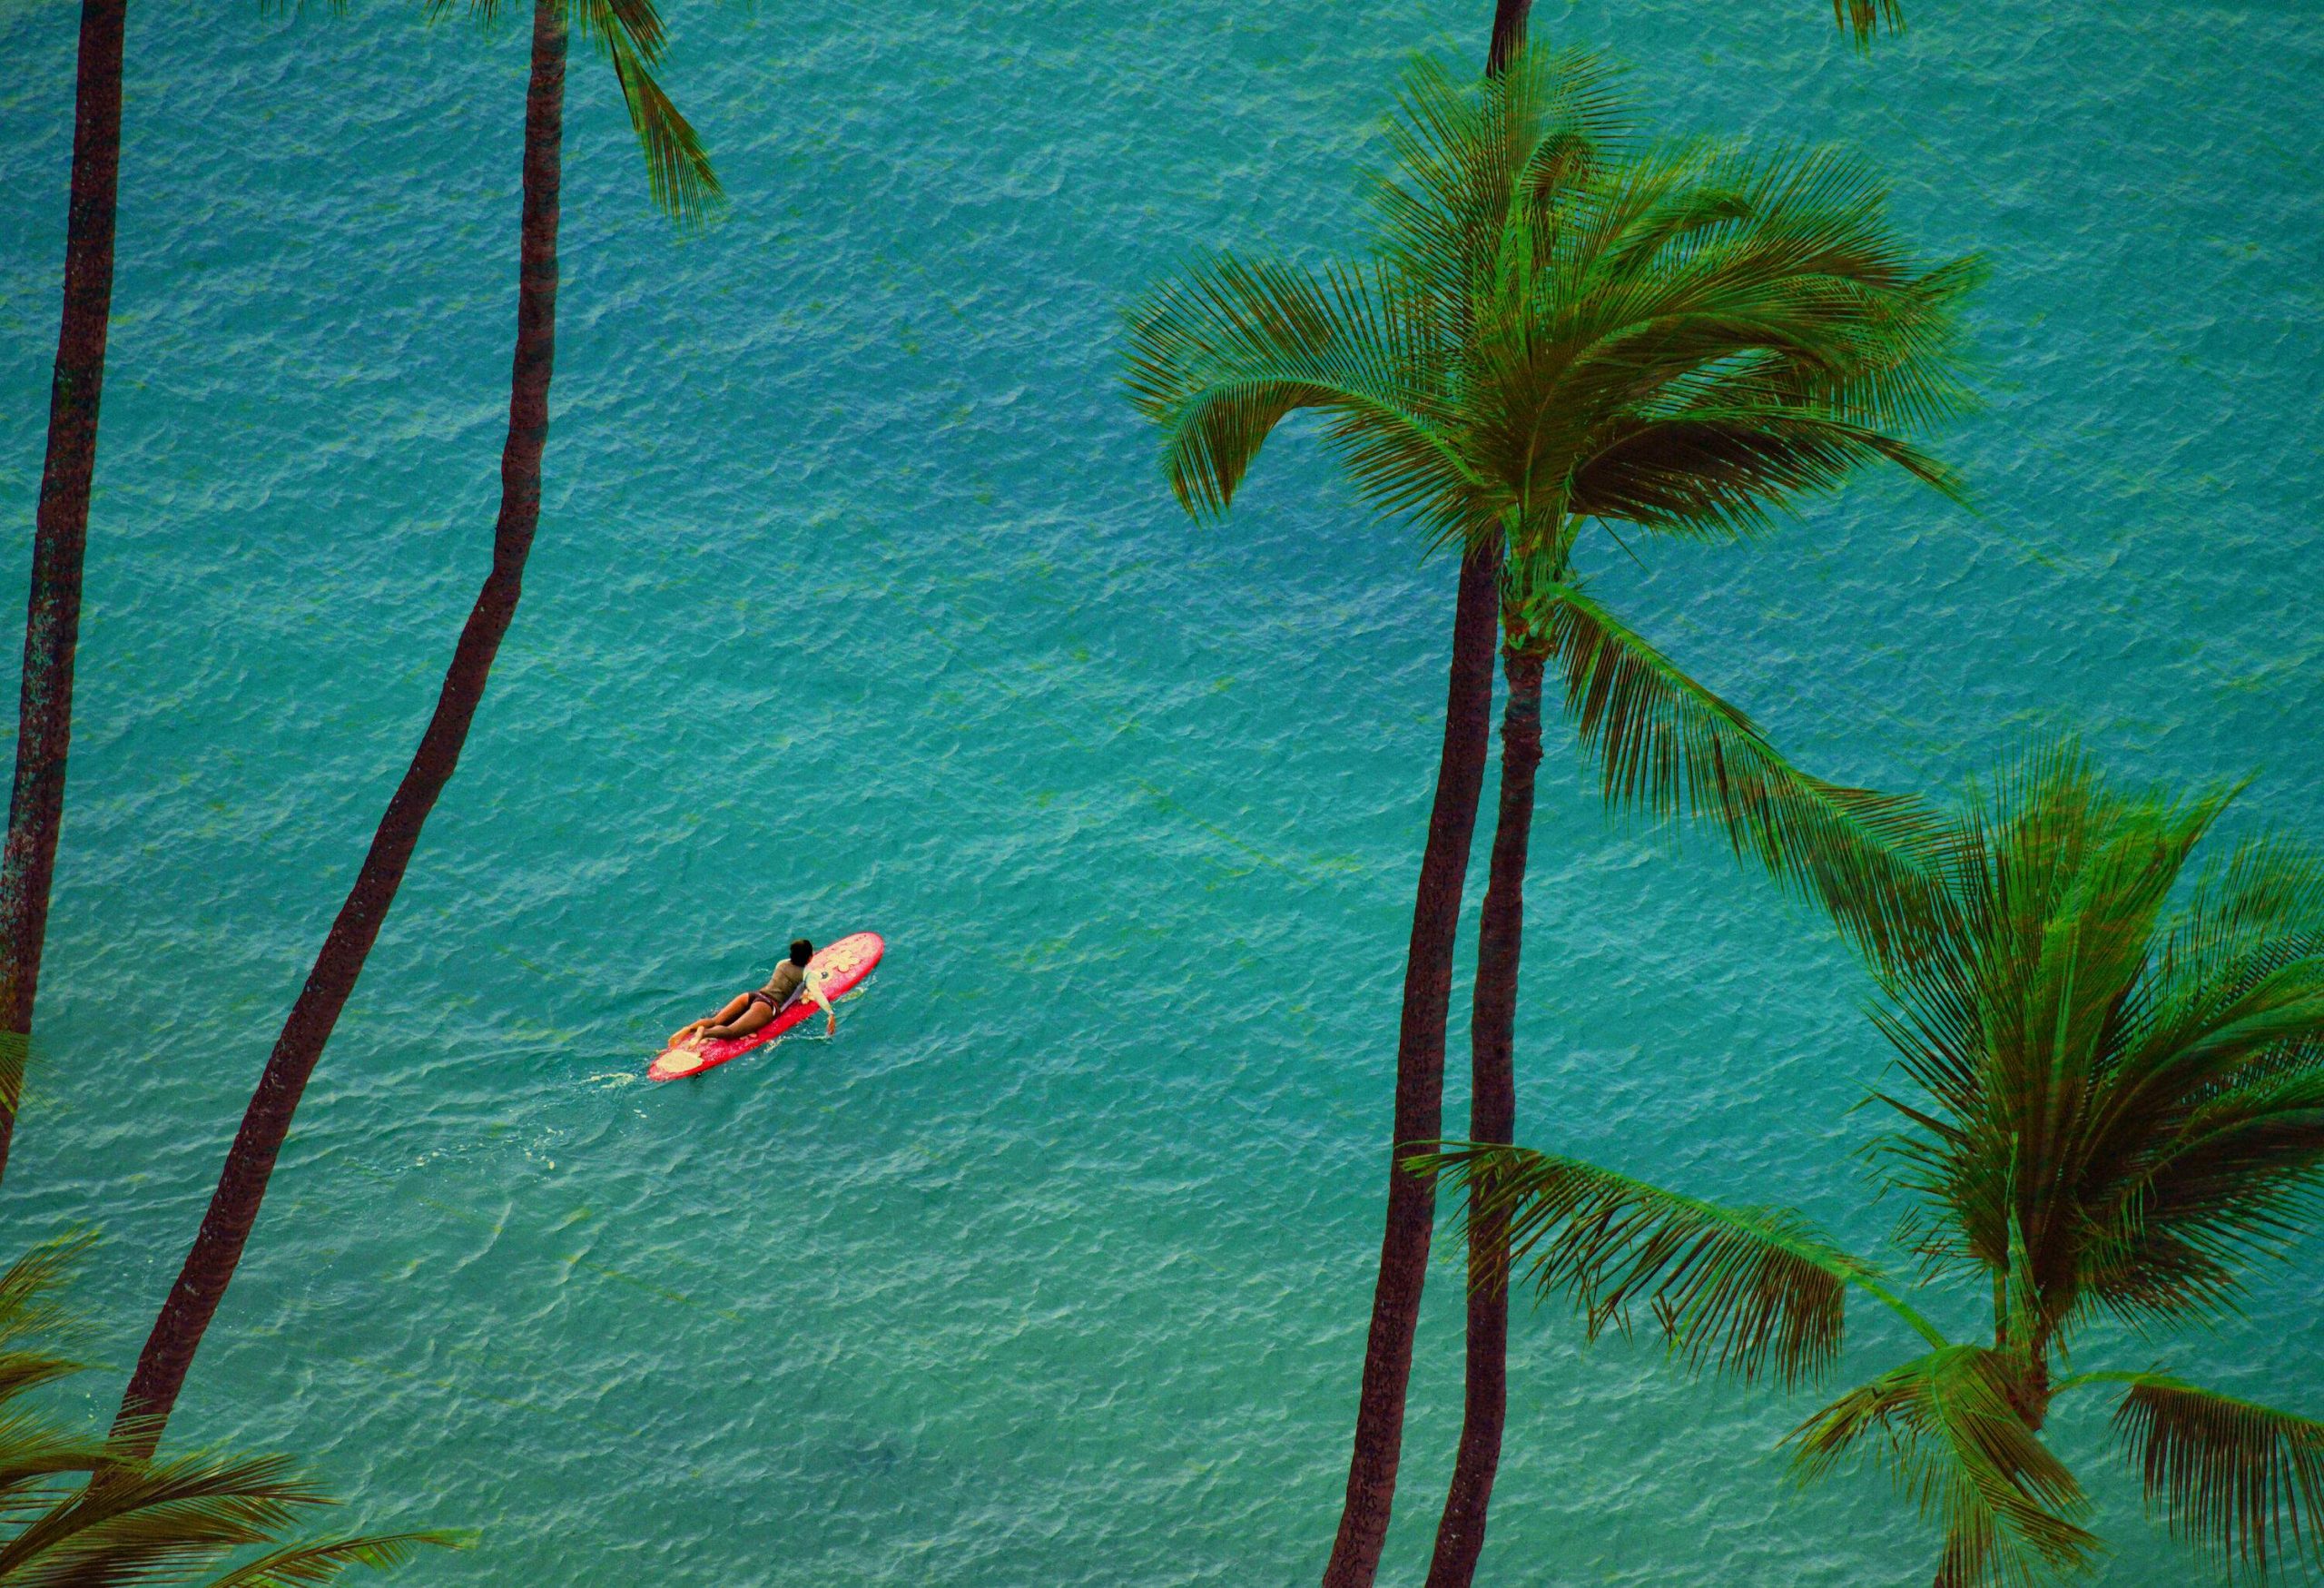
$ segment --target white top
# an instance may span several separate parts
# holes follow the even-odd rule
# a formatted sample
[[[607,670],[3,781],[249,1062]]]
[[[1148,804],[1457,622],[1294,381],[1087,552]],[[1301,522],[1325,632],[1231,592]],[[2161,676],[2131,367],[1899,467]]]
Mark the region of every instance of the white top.
[[[801,995],[822,1008],[827,1015],[836,1016],[825,989],[833,973],[829,967],[811,965],[803,971]]]

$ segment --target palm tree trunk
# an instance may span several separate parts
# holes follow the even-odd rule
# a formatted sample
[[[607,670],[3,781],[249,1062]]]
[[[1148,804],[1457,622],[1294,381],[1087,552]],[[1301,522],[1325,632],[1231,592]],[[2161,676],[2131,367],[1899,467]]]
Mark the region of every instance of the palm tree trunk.
[[[153,1450],[207,1327],[236,1268],[301,1095],[392,902],[432,807],[453,774],[499,644],[513,616],[539,513],[541,461],[547,432],[556,298],[561,136],[566,39],[560,0],[537,0],[525,130],[518,323],[492,567],[468,617],[424,736],[376,832],[369,852],[267,1061],[193,1246],[143,1349],[114,1429],[141,1455]]]
[[[51,415],[36,523],[20,689],[19,730],[5,854],[0,857],[0,1040],[9,1050],[0,1062],[0,1172],[5,1172],[18,1099],[17,1087],[34,1004],[64,791],[84,554],[113,287],[125,0],[84,0],[78,47],[75,117],[62,318],[53,379]]]
[[[1410,1146],[1441,1137],[1443,1056],[1453,950],[1491,728],[1492,654],[1499,608],[1500,546],[1464,557],[1460,582],[1439,779],[1421,870],[1403,990],[1386,1220],[1342,1518],[1323,1577],[1324,1588],[1373,1588],[1393,1506],[1413,1340],[1433,1232],[1434,1186],[1401,1172],[1399,1161]],[[1530,0],[1497,0],[1486,72],[1496,75],[1522,44]]]
[[[1487,893],[1482,913],[1472,1031],[1472,1091],[1470,1139],[1480,1143],[1508,1144],[1514,1139],[1513,1033],[1523,925],[1523,891],[1537,771],[1541,758],[1542,656],[1512,650],[1503,653],[1509,691],[1503,716],[1502,780]],[[1469,1226],[1466,1362],[1463,1421],[1455,1465],[1426,1588],[1469,1588],[1483,1544],[1489,1500],[1496,1475],[1505,1419],[1508,1317],[1508,1231],[1506,1217],[1472,1215]],[[1482,1176],[1472,1190],[1472,1209],[1491,1186]]]
[[[1488,59],[1487,74],[1498,77],[1508,63],[1524,44],[1531,0],[1497,0],[1496,12]]]
[[[1465,557],[1460,578],[1439,775],[1421,869],[1407,960],[1399,1038],[1386,1219],[1343,1516],[1323,1581],[1326,1588],[1368,1588],[1374,1578],[1393,1503],[1413,1338],[1431,1244],[1434,1201],[1433,1185],[1400,1169],[1400,1157],[1442,1135],[1443,1070],[1453,949],[1490,736],[1493,648],[1498,619],[1500,552],[1497,545]]]

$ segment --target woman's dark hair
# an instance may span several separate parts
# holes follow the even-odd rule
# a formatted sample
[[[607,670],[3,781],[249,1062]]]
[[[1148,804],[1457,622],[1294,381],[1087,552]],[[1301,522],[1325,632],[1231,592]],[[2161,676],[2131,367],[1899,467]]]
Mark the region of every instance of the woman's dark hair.
[[[814,952],[812,941],[803,938],[793,941],[790,946],[790,957],[793,963],[803,967],[808,963]]]

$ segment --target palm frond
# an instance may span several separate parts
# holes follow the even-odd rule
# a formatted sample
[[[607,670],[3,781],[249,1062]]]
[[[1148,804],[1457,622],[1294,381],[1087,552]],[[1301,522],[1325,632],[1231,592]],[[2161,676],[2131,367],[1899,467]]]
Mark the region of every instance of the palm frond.
[[[609,51],[627,112],[646,162],[651,201],[683,226],[700,227],[726,207],[725,194],[696,131],[677,108],[642,58],[623,37]]]
[[[1892,1097],[1907,1127],[1883,1143],[1891,1179],[1924,1203],[1912,1234],[1925,1258],[2005,1271],[2012,1219],[2020,1223],[2044,1337],[2101,1307],[2139,1325],[2218,1310],[2230,1301],[2245,1260],[2280,1251],[2324,1180],[2324,870],[2280,840],[2257,839],[2205,869],[2186,906],[2171,911],[2192,859],[2235,791],[2220,788],[2191,796],[2110,785],[2070,740],[2035,745],[1973,791],[1944,837],[1945,930],[1911,965],[1891,969],[1878,1021],[1920,1097]]]
[[[1130,317],[1127,377],[1136,406],[1163,430],[1165,468],[1180,505],[1196,517],[1224,512],[1264,443],[1286,416],[1302,409],[1322,409],[1359,486],[1384,512],[1414,516],[1443,533],[1455,532],[1481,515],[1477,489],[1441,411],[1442,355],[1429,327],[1385,274],[1344,270],[1317,273],[1271,261],[1217,256],[1157,290]]]
[[[156,1462],[126,1455],[124,1446],[157,1432],[134,1422],[105,1437],[79,1432],[15,1403],[27,1391],[64,1379],[85,1366],[56,1348],[86,1334],[86,1326],[64,1304],[63,1287],[96,1238],[88,1231],[71,1231],[34,1246],[0,1274],[0,1581],[15,1588],[95,1588],[188,1582],[246,1550],[270,1547],[297,1514],[330,1499],[281,1457],[197,1453]],[[348,1564],[393,1565],[419,1544],[451,1542],[451,1534],[413,1534],[325,1540],[276,1549],[221,1580],[244,1588],[321,1583]]]
[[[2324,1515],[2324,1423],[2201,1389],[2165,1375],[2087,1375],[2083,1381],[2121,1378],[2131,1386],[2113,1419],[2119,1446],[2141,1470],[2148,1505],[2162,1512],[2172,1534],[2189,1540],[2227,1568],[2242,1567],[2261,1577],[2288,1555],[2324,1565],[2324,1539],[2318,1531]]]
[[[2037,1437],[2014,1403],[2018,1365],[2004,1354],[1971,1344],[1942,1346],[1849,1393],[1802,1423],[1785,1440],[1795,1447],[1795,1471],[1802,1483],[1827,1475],[1874,1435],[1873,1458],[1941,1529],[1945,1544],[1936,1580],[1939,1588],[2032,1587],[2051,1573],[2084,1565],[2099,1547],[2096,1538],[2072,1519],[2085,1504],[2078,1482]]]
[[[2311,1047],[2300,1050],[2294,1067],[2282,1068],[2268,1049],[2251,1054],[2239,1068],[2251,1072],[2192,1101],[2149,1111],[2143,1121],[2108,1120],[2108,1172],[2086,1177],[2090,1230],[2078,1255],[2075,1279],[2085,1299],[2138,1325],[2230,1310],[2248,1263],[2290,1257],[2324,1189],[2324,1055]]]
[[[1860,48],[1866,44],[1883,28],[1893,35],[1905,32],[1905,23],[1901,5],[1896,0],[1833,0],[1836,23],[1850,31]]]
[[[698,133],[659,83],[655,73],[668,49],[668,31],[655,0],[554,0],[566,25],[592,43],[613,67],[623,101],[646,163],[650,201],[684,229],[706,225],[727,207],[725,194]],[[488,31],[497,20],[502,0],[466,0],[470,19]],[[425,13],[431,22],[453,8],[461,0],[425,0]]]
[[[1482,80],[1439,57],[1421,57],[1409,65],[1386,138],[1396,166],[1372,184],[1377,231],[1374,250],[1428,299],[1455,340],[1466,340],[1475,328],[1479,288],[1502,272],[1512,239],[1512,219],[1533,216],[1558,202],[1559,193],[1628,148],[1636,131],[1636,111],[1618,88],[1615,72],[1603,58],[1589,51],[1530,48],[1513,54],[1501,73]]]
[[[21,1396],[81,1372],[88,1366],[69,1350],[92,1334],[86,1321],[64,1304],[64,1293],[74,1268],[96,1241],[94,1232],[76,1228],[37,1243],[0,1273],[0,1522],[15,1526],[65,1497],[80,1475],[94,1470],[109,1458],[107,1443],[60,1424],[53,1415],[18,1405]]]
[[[333,1581],[350,1564],[389,1570],[411,1559],[424,1547],[459,1549],[472,1546],[476,1536],[469,1532],[430,1530],[400,1534],[363,1535],[309,1542],[276,1550],[212,1580],[205,1588],[307,1588]]]
[[[1855,164],[1829,153],[1754,155],[1705,144],[1637,146],[1631,112],[1593,56],[1528,47],[1486,81],[1435,60],[1412,67],[1388,138],[1397,166],[1375,189],[1373,265],[1309,271],[1215,259],[1159,289],[1131,317],[1128,382],[1138,408],[1162,428],[1172,488],[1191,513],[1223,512],[1267,435],[1292,411],[1321,409],[1361,488],[1384,512],[1417,518],[1435,540],[1502,541],[1530,556],[1575,511],[1676,533],[1735,534],[1872,462],[1893,463],[1949,492],[1955,477],[1904,432],[1930,427],[1968,405],[1959,370],[1959,302],[1975,273],[1971,262],[1919,261],[1887,223],[1885,193]]]
[[[46,1351],[0,1351],[0,1406],[25,1393],[87,1370],[91,1364]]]
[[[1724,1207],[1682,1196],[1585,1163],[1517,1148],[1462,1146],[1406,1159],[1411,1173],[1446,1176],[1472,1198],[1463,1218],[1495,1213],[1508,1219],[1510,1264],[1522,1267],[1540,1295],[1571,1294],[1592,1339],[1610,1324],[1627,1330],[1630,1307],[1644,1303],[1673,1350],[1695,1368],[1709,1365],[1749,1381],[1768,1370],[1787,1386],[1823,1370],[1837,1354],[1843,1329],[1845,1289],[1853,1285],[1884,1300],[1927,1338],[1942,1340],[1932,1326],[1885,1287],[1876,1268],[1828,1244],[1801,1216],[1785,1209]],[[1472,1284],[1502,1281],[1504,1275],[1472,1275]]]
[[[2228,1304],[2244,1261],[2286,1256],[2324,1183],[2324,867],[2305,846],[2263,833],[2204,866],[2186,908],[2152,941],[2088,1131],[2110,1167],[2090,1209],[2094,1228],[2081,1282],[2095,1302],[2135,1321],[2213,1310]]]
[[[2277,962],[2283,944],[2302,954],[2314,953],[2324,936],[2324,859],[2309,844],[2280,834],[2263,833],[2244,837],[2224,856],[2208,860],[2199,874],[2187,911],[2167,942],[2159,972],[2184,973],[2195,981],[2240,980],[2255,960],[2261,963]]]
[[[115,1455],[104,1439],[59,1425],[47,1418],[15,1411],[0,1412],[0,1521],[14,1525],[68,1497],[80,1485],[81,1477],[105,1465]]]
[[[2122,1100],[2127,1104],[2161,1088],[2225,1088],[2251,1076],[2250,1059],[2299,1065],[2298,1049],[2321,1036],[2314,1001],[2324,985],[2324,861],[2305,843],[2264,833],[2242,840],[2225,856],[2206,860],[2187,904],[2152,949],[2132,1046],[2123,1063],[2138,1082]]]
[[[1886,220],[1886,194],[1856,163],[1824,151],[1754,153],[1728,145],[1680,143],[1637,155],[1570,193],[1539,279],[1544,309],[1556,306],[1555,335],[1573,350],[1558,371],[1566,410],[1602,416],[1620,411],[1669,417],[1672,394],[1683,394],[1709,370],[1744,369],[1752,377],[1745,395],[1889,432],[1932,428],[1974,406],[1965,374],[1959,308],[1983,274],[1976,260],[1924,261],[1908,249]]]
[[[0,1349],[15,1349],[28,1341],[38,1341],[44,1352],[59,1345],[77,1343],[87,1336],[87,1327],[64,1304],[62,1292],[78,1265],[97,1242],[95,1232],[77,1228],[34,1244],[0,1274]]]
[[[1777,880],[1814,898],[1876,962],[1907,958],[1928,935],[1938,896],[1925,868],[1935,858],[1937,830],[1917,800],[1827,783],[1794,768],[1744,715],[1691,678],[1571,581],[1540,581],[1523,594],[1523,614],[1563,676],[1565,706],[1585,751],[1599,765],[1607,804],[1659,819],[1684,815],[1717,825],[1738,857],[1749,853]]]
[[[585,35],[610,48],[616,40],[642,64],[650,66],[660,64],[668,45],[668,33],[655,0],[561,0],[570,25]]]
[[[13,1120],[19,1111],[27,1064],[30,1041],[28,1033],[0,1030],[0,1116]]]
[[[78,1228],[42,1241],[19,1257],[0,1277],[0,1517],[13,1520],[55,1501],[64,1476],[92,1470],[105,1458],[105,1445],[59,1425],[51,1416],[17,1406],[18,1397],[84,1371],[88,1365],[69,1348],[84,1342],[92,1332],[84,1320],[64,1304],[63,1294],[75,1267],[96,1242],[94,1232]]]
[[[1956,473],[1910,443],[1838,416],[1797,406],[1713,408],[1687,407],[1671,417],[1628,416],[1606,429],[1593,451],[1575,464],[1570,507],[1579,514],[1636,524],[1650,531],[1701,539],[1741,539],[1765,532],[1773,524],[1773,512],[1805,496],[1835,491],[1855,470],[1872,463],[1890,463],[1956,501],[1964,498]]]
[[[660,84],[654,72],[666,47],[666,32],[653,0],[567,0],[569,12],[582,32],[596,43],[612,65],[645,163],[652,202],[684,227],[701,226],[725,206],[724,193],[697,133]]]
[[[234,1550],[268,1543],[304,1508],[329,1504],[330,1499],[280,1456],[235,1457],[200,1453],[164,1460],[107,1465],[83,1491],[34,1520],[0,1547],[0,1582],[25,1584],[133,1582],[213,1563]]]

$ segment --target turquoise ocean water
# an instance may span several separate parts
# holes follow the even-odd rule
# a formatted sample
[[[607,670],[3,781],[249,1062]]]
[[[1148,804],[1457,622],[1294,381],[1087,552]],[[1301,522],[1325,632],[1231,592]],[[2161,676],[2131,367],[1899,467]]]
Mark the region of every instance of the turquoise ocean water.
[[[1116,386],[1120,306],[1197,245],[1336,246],[1401,60],[1429,45],[1481,54],[1485,3],[1003,0],[953,5],[677,6],[671,83],[712,143],[735,204],[724,226],[684,242],[651,214],[607,70],[576,58],[548,502],[526,598],[468,753],[316,1081],[177,1427],[310,1455],[372,1522],[476,1524],[482,1546],[405,1574],[424,1583],[1154,1584],[1308,1582],[1335,1522],[1378,1227],[1396,989],[1441,708],[1451,572],[1363,514],[1305,435],[1283,439],[1226,528],[1184,523]],[[349,17],[133,3],[118,284],[70,801],[42,1009],[44,1053],[7,1182],[9,1247],[78,1216],[110,1232],[86,1287],[125,1366],[189,1239],[250,1085],[417,734],[487,555],[511,338],[523,41],[368,3]],[[1813,2],[1589,4],[1541,8],[1540,30],[1623,56],[1665,127],[1851,145],[1893,176],[1898,216],[1932,250],[1991,255],[1977,328],[1991,408],[1954,437],[1979,516],[1872,481],[1753,552],[1661,550],[1599,570],[1643,626],[1829,774],[1904,787],[1956,782],[2028,726],[2077,724],[2120,769],[2185,781],[2261,773],[2234,818],[2324,828],[2319,160],[2324,20],[2296,5],[1912,4],[1913,34],[1859,59]],[[1716,1197],[1795,1202],[1866,1249],[1889,1228],[1853,1159],[1883,1054],[1833,933],[1718,856],[1612,830],[1553,749],[1537,831],[1521,1046],[1521,1135]],[[1587,1348],[1549,1311],[1518,1327],[1510,1435],[1483,1578],[1494,1583],[1914,1584],[1932,1551],[1871,1475],[1795,1496],[1771,1445],[1812,1403],[1677,1379],[1647,1340]],[[0,0],[0,591],[21,592],[45,410],[68,159],[74,7]],[[881,930],[891,958],[832,1041],[796,1039],[691,1085],[640,1081],[661,1032],[763,972],[784,939]],[[2314,1243],[2216,1336],[2093,1351],[2324,1412],[2324,1327]],[[1457,1277],[1440,1266],[1424,1326],[1389,1581],[1419,1579],[1458,1422]],[[2112,1588],[2181,1581],[2088,1403],[2054,1425],[2095,1490]],[[1843,1369],[1867,1377],[1908,1347],[1866,1318]]]

